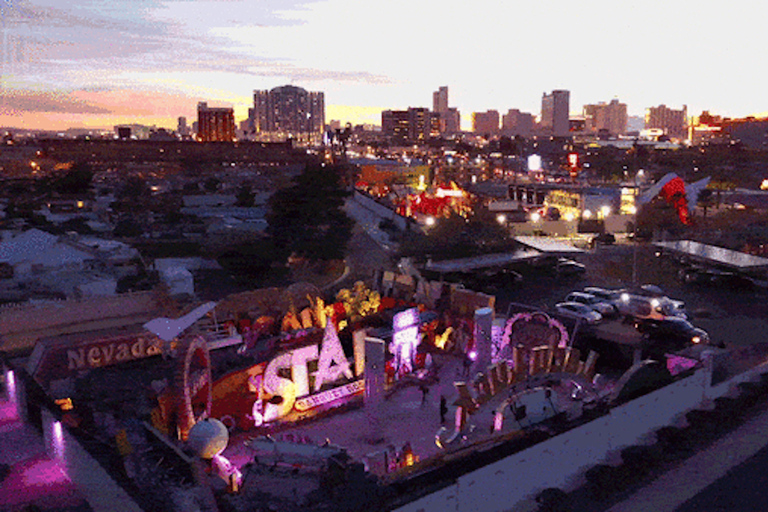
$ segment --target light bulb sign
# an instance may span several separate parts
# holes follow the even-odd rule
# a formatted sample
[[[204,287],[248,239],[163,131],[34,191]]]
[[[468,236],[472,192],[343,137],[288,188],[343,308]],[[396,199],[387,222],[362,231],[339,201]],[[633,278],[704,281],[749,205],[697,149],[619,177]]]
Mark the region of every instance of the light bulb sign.
[[[363,380],[354,375],[353,366],[347,358],[332,322],[327,322],[321,341],[296,348],[279,354],[266,363],[261,363],[243,371],[223,377],[214,385],[214,417],[232,416],[241,427],[258,427],[279,420],[291,421],[291,416],[298,414],[297,418],[312,414],[314,409],[324,409],[346,402],[352,397],[363,394]],[[355,368],[364,368],[364,354],[362,350],[355,350],[354,358],[361,361]],[[238,403],[247,400],[248,404]]]
[[[417,347],[420,341],[420,316],[417,308],[411,308],[395,315],[393,319],[393,333],[392,342],[390,350],[395,356],[395,367],[397,375],[402,375],[413,371],[413,360],[415,356]]]

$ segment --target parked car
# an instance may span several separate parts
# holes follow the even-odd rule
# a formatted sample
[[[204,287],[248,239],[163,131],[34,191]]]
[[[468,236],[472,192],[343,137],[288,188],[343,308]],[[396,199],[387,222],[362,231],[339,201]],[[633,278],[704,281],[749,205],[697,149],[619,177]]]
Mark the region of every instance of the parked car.
[[[598,287],[585,287],[583,291],[586,293],[593,295],[603,301],[613,305],[618,308],[618,303],[621,299],[621,294],[627,291],[624,289],[615,289],[615,290]]]
[[[579,275],[585,273],[586,269],[585,265],[569,259],[563,258],[558,258],[556,266],[556,270],[559,275]]]
[[[692,267],[681,271],[681,277],[685,283],[690,284],[703,286],[720,287],[735,290],[752,290],[755,286],[755,282],[748,276],[735,272],[717,270],[698,267]]]
[[[679,350],[692,345],[705,344],[710,344],[710,335],[705,331],[695,326],[685,319],[678,317],[671,317],[661,320],[649,319],[636,321],[635,326],[641,333],[647,334],[652,344],[660,344],[671,349]]]
[[[618,308],[612,304],[606,302],[594,295],[583,292],[572,292],[565,298],[565,302],[577,302],[585,305],[595,310],[604,316],[610,316],[618,313]]]
[[[598,312],[586,305],[576,302],[563,302],[555,305],[555,311],[562,316],[578,320],[582,320],[589,324],[594,324],[599,323],[602,319],[602,315]]]
[[[621,302],[618,304],[619,312],[637,317],[662,319],[668,316],[676,316],[687,319],[686,306],[684,301],[669,298],[661,288],[655,285],[650,284],[646,284],[621,294]],[[646,313],[647,308],[646,305],[650,307],[651,311]]]
[[[602,245],[611,245],[615,244],[616,240],[615,236],[610,233],[599,233],[591,238],[590,243],[589,241],[589,246],[593,248]]]

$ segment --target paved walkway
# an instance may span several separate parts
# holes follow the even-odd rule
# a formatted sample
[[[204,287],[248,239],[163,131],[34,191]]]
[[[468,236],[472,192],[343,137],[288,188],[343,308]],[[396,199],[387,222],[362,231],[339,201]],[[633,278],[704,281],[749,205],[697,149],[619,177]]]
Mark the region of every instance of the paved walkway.
[[[682,463],[677,467],[661,476],[624,501],[611,507],[607,512],[672,512],[724,476],[732,469],[748,460],[768,444],[768,411],[764,411],[732,432]]]

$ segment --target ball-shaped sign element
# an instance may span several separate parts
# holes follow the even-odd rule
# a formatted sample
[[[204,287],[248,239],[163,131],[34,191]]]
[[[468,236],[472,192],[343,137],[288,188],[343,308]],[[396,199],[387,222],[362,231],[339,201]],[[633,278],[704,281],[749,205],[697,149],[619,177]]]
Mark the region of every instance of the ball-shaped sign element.
[[[229,434],[225,425],[217,419],[211,418],[206,418],[196,423],[190,430],[187,443],[190,448],[200,457],[204,459],[210,459],[224,451],[227,446],[229,439]]]

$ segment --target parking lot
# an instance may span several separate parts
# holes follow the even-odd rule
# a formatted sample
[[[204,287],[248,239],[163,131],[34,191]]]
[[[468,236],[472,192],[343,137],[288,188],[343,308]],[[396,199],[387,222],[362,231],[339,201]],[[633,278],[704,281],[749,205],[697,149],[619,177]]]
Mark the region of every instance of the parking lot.
[[[551,272],[523,266],[515,269],[523,275],[523,280],[510,287],[494,290],[497,300],[497,311],[502,314],[510,303],[520,303],[551,311],[555,304],[562,301],[570,292],[580,290],[588,286],[597,286],[607,288],[620,288],[644,284],[653,284],[661,287],[669,297],[685,301],[690,322],[709,333],[713,343],[724,343],[728,346],[741,346],[768,341],[768,290],[761,288],[746,290],[707,287],[686,283],[679,275],[680,265],[670,259],[657,257],[654,246],[640,244],[637,248],[626,243],[607,246],[600,246],[577,255],[573,258],[586,266],[586,271],[582,275],[558,276]]]

